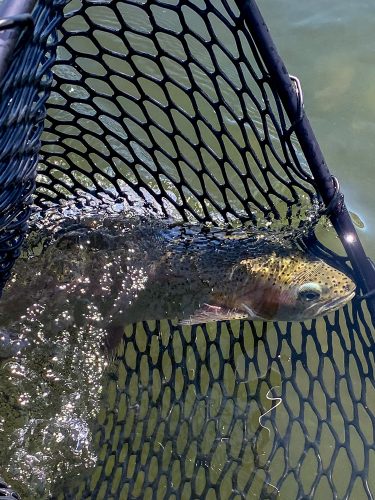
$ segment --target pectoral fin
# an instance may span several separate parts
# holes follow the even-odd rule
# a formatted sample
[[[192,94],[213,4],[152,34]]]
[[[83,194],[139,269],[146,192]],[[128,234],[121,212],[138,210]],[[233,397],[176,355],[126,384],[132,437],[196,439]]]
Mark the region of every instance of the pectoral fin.
[[[180,324],[187,325],[193,325],[201,323],[206,323],[216,321],[223,321],[228,320],[243,319],[249,316],[245,313],[237,309],[231,309],[226,307],[213,305],[204,303],[194,314],[187,318],[180,320]]]

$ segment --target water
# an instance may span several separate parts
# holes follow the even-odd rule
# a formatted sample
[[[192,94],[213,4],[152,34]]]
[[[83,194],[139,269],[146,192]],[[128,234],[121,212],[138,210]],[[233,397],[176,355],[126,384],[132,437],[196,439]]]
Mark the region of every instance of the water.
[[[348,0],[319,1],[314,3],[289,0],[278,2],[271,0],[262,0],[259,5],[282,57],[290,73],[300,78],[304,94],[306,110],[328,165],[331,170],[340,180],[348,207],[354,214],[354,220],[368,255],[375,259],[375,198],[373,193],[375,145],[374,141],[375,83],[375,43],[373,37],[375,27],[374,4],[367,0],[356,2]]]
[[[316,494],[316,498],[332,498],[332,489],[344,498],[353,469],[366,477],[365,462],[373,469],[373,394],[372,333],[366,325],[371,324],[366,311],[356,307],[301,325],[297,323],[233,323],[189,328],[167,320],[128,327],[112,366],[108,367],[95,328],[88,338],[78,327],[74,340],[63,330],[57,338],[61,367],[50,357],[51,340],[24,364],[33,376],[29,379],[14,365],[13,381],[19,382],[21,410],[16,405],[10,406],[27,430],[13,438],[10,462],[3,464],[19,475],[26,499],[28,483],[41,491],[55,477],[74,475],[83,463],[89,467],[98,458],[98,464],[87,483],[77,481],[81,491],[95,491],[96,498],[127,497],[128,493],[150,499],[154,491],[171,498],[177,488],[187,498],[205,493],[214,499],[214,488],[226,499],[234,488],[255,499],[267,493],[288,500]],[[371,172],[373,113],[371,78],[375,78],[372,61],[373,6],[368,2],[298,3],[294,1],[275,2],[264,0],[260,5],[290,72],[300,77],[304,91],[306,108],[329,166],[339,178],[368,254],[374,255],[372,215],[375,203],[372,195]],[[130,161],[134,155],[152,171],[155,167],[144,149],[133,143],[131,152],[122,144],[127,138],[123,128],[103,115],[99,132],[94,119],[84,123],[95,136],[82,137],[82,148],[75,143],[74,150],[85,152],[88,145],[106,157],[108,150],[101,147],[101,134],[110,137],[117,154]],[[87,156],[75,154],[54,160],[55,165],[68,172],[71,162],[80,168],[74,174],[85,185],[90,167]],[[106,82],[94,78],[86,83],[107,97],[96,101],[95,106],[117,115],[115,101]],[[97,39],[114,52],[124,49],[121,39],[97,33]],[[97,156],[95,166],[108,176],[104,182],[111,188],[112,164]],[[163,93],[147,80],[142,88],[150,97],[163,100]],[[170,88],[171,95],[186,112],[191,113],[187,97]],[[113,13],[105,6],[95,18],[98,26],[107,25]],[[132,45],[142,51],[150,47],[145,36],[130,36]],[[160,111],[149,106],[150,117],[168,129],[168,121]],[[144,66],[144,60],[138,59],[144,75],[161,79],[155,65]],[[357,478],[352,494],[355,499],[366,498],[365,485]],[[185,135],[195,135],[185,116],[176,120]],[[94,118],[94,103],[79,103],[75,108]],[[338,246],[333,232],[322,226],[319,231],[324,240]],[[170,63],[166,70],[178,80],[184,66]],[[65,467],[53,453],[59,446],[71,462]],[[59,76],[79,78],[77,71],[62,65]],[[236,109],[236,95],[224,86],[224,96]],[[120,77],[112,82],[119,92],[129,90]],[[96,58],[81,63],[90,71],[97,71]],[[140,108],[133,100],[128,112],[142,118]],[[201,101],[202,107],[214,121],[215,108]],[[39,378],[39,364],[48,371],[49,382]],[[160,22],[174,27],[174,23],[159,10]],[[213,173],[220,176],[220,165],[211,157]],[[31,326],[37,335],[46,324],[35,322]],[[197,71],[195,77],[200,87],[204,87],[204,75]],[[223,116],[228,128],[236,122],[231,115]],[[40,436],[49,449],[35,449]],[[189,185],[198,185],[197,177],[186,175]],[[71,96],[78,90],[67,84],[64,91]],[[175,172],[175,166],[165,158],[166,170]],[[143,138],[143,127],[136,128],[133,134]],[[71,389],[64,392],[61,373]],[[233,177],[235,186],[240,191],[240,177]],[[166,50],[172,51],[167,39],[161,40]],[[148,21],[137,11],[138,23]],[[80,48],[85,40],[78,39],[73,46]],[[128,66],[124,65],[122,74],[132,74]],[[81,21],[72,21],[72,29],[78,28]],[[103,383],[105,387],[100,403],[98,397]],[[90,312],[84,315],[90,324],[93,318]],[[232,65],[229,71],[235,79],[236,68]],[[209,67],[206,51],[202,61]],[[95,425],[86,425],[92,415]],[[99,378],[102,371],[106,373],[104,382]],[[71,123],[66,130],[75,133]],[[370,492],[375,489],[369,477]],[[128,95],[138,98],[136,90]]]

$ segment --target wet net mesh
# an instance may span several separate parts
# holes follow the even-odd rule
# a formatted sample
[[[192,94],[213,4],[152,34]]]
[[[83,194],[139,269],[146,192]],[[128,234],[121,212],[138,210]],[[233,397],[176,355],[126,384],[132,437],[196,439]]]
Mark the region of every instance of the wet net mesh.
[[[37,202],[69,196],[77,189],[97,193],[106,189],[108,193],[141,196],[167,213],[176,213],[184,218],[208,221],[255,220],[256,215],[279,218],[289,206],[298,206],[313,196],[312,180],[289,132],[290,127],[255,48],[234,4],[203,2],[99,2],[85,2],[75,10],[73,1],[68,7],[54,72],[55,83],[50,100],[42,150],[43,161],[39,172],[47,171],[47,176],[40,175]]]
[[[48,97],[52,78],[51,67],[55,58],[56,34],[53,30],[61,19],[61,12],[56,1],[55,7],[44,2],[37,2],[33,16],[35,28],[34,35],[29,31],[22,31],[19,37],[18,43],[7,72],[2,81],[1,91],[0,124],[0,166],[1,170],[0,223],[0,290],[9,277],[14,260],[19,255],[26,228],[27,219],[30,213],[31,196],[35,188],[35,174],[40,146],[40,135],[43,129],[43,120],[45,116],[45,102]]]
[[[34,202],[37,207],[46,208],[61,200],[90,193],[99,198],[125,199],[131,204],[142,203],[159,213],[185,220],[261,224],[281,220],[283,224],[297,224],[308,217],[318,198],[310,172],[279,99],[236,4],[229,1],[60,1],[38,2],[35,10],[44,9],[44,27],[36,31],[32,44],[45,50],[46,38],[36,36],[45,29],[54,48],[53,21],[62,15],[51,92],[47,105]],[[373,327],[365,306],[354,303],[340,312],[306,323],[256,323],[245,321],[188,327],[165,321],[128,326],[107,380],[94,438],[98,458],[95,470],[59,494],[59,498],[277,498],[372,498],[375,494],[375,481],[369,472],[375,467],[374,423],[375,409]],[[39,148],[17,150],[29,162]],[[44,81],[34,75],[30,87]],[[33,120],[27,116],[28,127],[34,127]]]

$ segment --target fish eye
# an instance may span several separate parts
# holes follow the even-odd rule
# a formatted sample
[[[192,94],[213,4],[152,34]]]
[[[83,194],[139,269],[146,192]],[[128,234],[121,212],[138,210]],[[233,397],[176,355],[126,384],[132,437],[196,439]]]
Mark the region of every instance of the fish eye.
[[[298,297],[301,299],[305,301],[311,301],[319,299],[321,295],[322,291],[320,285],[317,283],[308,283],[301,285],[301,286],[298,291]]]

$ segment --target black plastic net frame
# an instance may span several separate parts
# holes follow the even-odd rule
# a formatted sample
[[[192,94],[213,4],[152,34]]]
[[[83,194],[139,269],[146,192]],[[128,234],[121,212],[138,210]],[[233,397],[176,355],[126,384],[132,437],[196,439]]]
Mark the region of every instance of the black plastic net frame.
[[[81,191],[136,200],[140,197],[157,211],[191,220],[236,223],[290,217],[305,211],[316,199],[315,181],[308,170],[294,133],[301,120],[289,120],[252,37],[234,3],[226,2],[96,2],[71,2],[66,8],[45,129],[35,203],[42,208]],[[371,431],[375,420],[370,398],[373,388],[372,325],[365,308],[355,304],[330,318],[306,325],[257,325],[242,321],[237,332],[229,323],[213,327],[194,327],[191,332],[172,323],[143,326],[149,345],[167,331],[171,338],[160,343],[155,362],[148,347],[138,341],[140,324],[127,333],[116,364],[126,375],[115,384],[116,404],[125,399],[127,411],[120,419],[113,400],[104,403],[96,442],[103,450],[94,476],[79,488],[96,496],[139,496],[157,486],[167,496],[184,494],[242,497],[253,493],[265,498],[285,490],[291,499],[320,494],[342,498],[349,495],[370,496],[375,492],[368,473],[373,463],[374,447]],[[169,484],[174,462],[183,462],[188,450],[175,444],[177,430],[192,421],[185,415],[174,428],[162,406],[155,419],[169,427],[161,444],[171,446],[174,461],[163,467],[163,451],[149,447],[156,434],[143,432],[143,445],[150,448],[149,458],[142,459],[142,449],[130,450],[150,415],[132,414],[131,402],[149,391],[145,382],[137,381],[143,356],[147,356],[149,367],[163,369],[163,358],[168,357],[171,368],[160,395],[154,395],[150,407],[158,410],[167,390],[170,394],[169,405],[185,405],[188,386],[196,387],[192,413],[203,411],[203,426],[207,429],[218,417],[207,414],[212,392],[202,391],[201,370],[208,368],[208,388],[218,384],[222,389],[222,412],[228,404],[237,408],[242,396],[226,387],[244,383],[247,405],[254,399],[262,424],[244,436],[240,454],[226,444],[225,464],[215,481],[210,473],[218,444],[233,437],[236,421],[245,422],[235,411],[225,434],[218,431],[210,449],[198,444],[191,473],[181,466],[178,485]],[[260,394],[264,385],[274,394],[275,381],[271,367],[280,375],[282,405],[270,404]],[[35,10],[43,9],[45,19],[58,24],[64,2],[38,3]],[[265,425],[274,439],[261,461],[255,452]],[[196,375],[191,376],[186,354],[203,341],[207,344],[200,355],[194,354]],[[239,480],[245,451],[255,457],[248,480]],[[219,369],[210,368],[209,350],[216,349]],[[112,448],[117,432],[128,452]],[[180,371],[186,383],[184,391],[175,389]],[[137,352],[135,366],[125,354],[128,348]],[[37,148],[19,151],[29,162]],[[206,432],[190,433],[189,438],[201,442]],[[298,458],[290,457],[295,441],[301,447]],[[156,478],[150,472],[150,462],[155,459],[158,464]],[[306,441],[292,439],[298,425]],[[183,356],[176,355],[174,343],[179,337]],[[224,377],[229,366],[233,372],[234,384]],[[344,482],[336,470],[348,470],[348,480]],[[334,451],[330,457],[323,448],[327,442]],[[34,38],[35,45],[43,48],[44,38]],[[236,350],[246,359],[242,370]],[[306,469],[315,477],[306,483]],[[31,87],[41,80],[35,74]],[[227,347],[221,340],[227,330]],[[50,38],[52,51],[57,38]],[[194,475],[203,476],[199,482],[193,480]],[[245,345],[253,337],[253,347]],[[338,420],[345,431],[338,431]],[[253,369],[256,381],[248,374]]]

